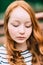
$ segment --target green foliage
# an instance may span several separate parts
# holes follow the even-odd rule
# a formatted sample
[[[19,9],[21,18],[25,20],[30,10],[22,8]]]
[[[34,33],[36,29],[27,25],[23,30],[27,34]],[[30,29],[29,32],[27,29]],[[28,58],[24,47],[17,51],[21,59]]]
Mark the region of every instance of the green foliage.
[[[0,0],[0,12],[4,12],[9,4],[15,0]]]
[[[27,2],[31,4],[34,9],[35,10],[39,10],[37,11],[42,10],[43,10],[42,5],[43,7],[43,0],[24,0]],[[0,13],[5,11],[7,7],[11,2],[16,1],[14,0],[0,0]]]

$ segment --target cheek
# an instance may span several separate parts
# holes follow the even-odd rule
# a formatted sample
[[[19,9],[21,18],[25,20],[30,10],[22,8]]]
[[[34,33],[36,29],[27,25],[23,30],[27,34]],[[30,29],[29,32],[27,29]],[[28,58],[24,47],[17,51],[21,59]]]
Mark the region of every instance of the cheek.
[[[10,36],[15,36],[16,35],[18,30],[14,28],[14,27],[10,25],[9,27],[8,25],[8,29]]]
[[[30,36],[32,32],[32,28],[30,28],[26,30],[26,35],[29,37]]]

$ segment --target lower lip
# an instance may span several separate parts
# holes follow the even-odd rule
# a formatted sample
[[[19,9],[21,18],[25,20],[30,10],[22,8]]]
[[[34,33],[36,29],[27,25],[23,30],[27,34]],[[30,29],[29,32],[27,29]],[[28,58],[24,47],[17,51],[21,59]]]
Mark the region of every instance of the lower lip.
[[[25,38],[23,37],[18,37],[19,40],[23,40]]]

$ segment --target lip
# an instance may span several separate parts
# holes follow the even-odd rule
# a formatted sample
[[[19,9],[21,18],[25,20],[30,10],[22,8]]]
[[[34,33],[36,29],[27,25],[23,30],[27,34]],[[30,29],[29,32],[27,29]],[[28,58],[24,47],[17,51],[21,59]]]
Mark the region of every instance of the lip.
[[[22,40],[23,39],[26,37],[17,37],[17,38]]]

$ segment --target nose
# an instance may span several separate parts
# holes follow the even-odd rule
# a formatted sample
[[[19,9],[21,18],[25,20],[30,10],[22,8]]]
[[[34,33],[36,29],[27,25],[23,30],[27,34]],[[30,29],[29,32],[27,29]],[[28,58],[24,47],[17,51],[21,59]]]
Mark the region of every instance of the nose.
[[[24,25],[21,25],[19,29],[19,33],[22,35],[26,34],[25,33],[25,30]]]

